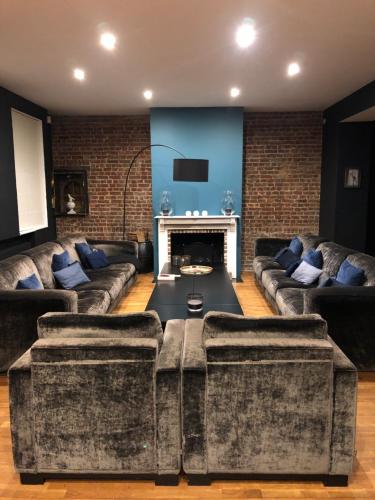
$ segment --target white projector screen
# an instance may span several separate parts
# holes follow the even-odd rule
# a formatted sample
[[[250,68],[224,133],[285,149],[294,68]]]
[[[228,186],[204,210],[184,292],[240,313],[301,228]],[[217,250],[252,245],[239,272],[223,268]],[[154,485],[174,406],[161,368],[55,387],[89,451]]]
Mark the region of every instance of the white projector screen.
[[[19,226],[19,234],[24,234],[48,227],[45,173],[45,165],[43,141],[43,132],[42,121],[36,118],[12,109],[12,121],[17,195]]]

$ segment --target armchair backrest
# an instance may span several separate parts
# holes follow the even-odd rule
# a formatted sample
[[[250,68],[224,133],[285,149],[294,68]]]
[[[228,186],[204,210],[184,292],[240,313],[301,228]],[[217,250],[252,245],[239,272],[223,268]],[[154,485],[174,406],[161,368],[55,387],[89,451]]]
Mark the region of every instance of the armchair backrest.
[[[157,339],[50,339],[38,340],[31,349],[32,404],[34,417],[35,448],[38,470],[75,472],[104,472],[142,470],[146,472],[155,468],[155,435],[156,431],[155,416],[155,369],[158,353]]]
[[[163,329],[158,314],[154,311],[147,311],[139,313],[133,313],[120,315],[100,314],[66,313],[48,313],[38,318],[38,334],[39,338],[152,338],[156,339],[160,350],[163,340]]]

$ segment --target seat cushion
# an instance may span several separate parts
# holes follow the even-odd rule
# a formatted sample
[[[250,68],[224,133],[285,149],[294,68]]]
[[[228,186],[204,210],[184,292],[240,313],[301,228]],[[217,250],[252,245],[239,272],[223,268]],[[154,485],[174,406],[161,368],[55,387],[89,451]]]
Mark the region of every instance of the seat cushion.
[[[122,292],[124,284],[124,278],[122,273],[113,271],[111,272],[103,273],[100,271],[88,271],[87,273],[92,281],[78,286],[73,289],[78,292],[84,290],[103,290],[108,292],[112,301],[115,301]],[[95,273],[101,273],[96,275]]]
[[[127,283],[130,279],[132,277],[136,274],[136,269],[134,265],[129,263],[119,263],[115,264],[112,264],[107,268],[106,269],[112,272],[116,272],[122,274],[124,278],[124,283]]]
[[[304,306],[304,296],[307,290],[298,288],[282,288],[277,291],[276,296],[276,303],[282,315],[288,316],[289,315],[296,315],[303,314]]]
[[[259,280],[261,279],[261,276],[264,270],[271,269],[281,269],[281,266],[274,259],[274,257],[266,256],[258,256],[254,258],[253,263],[253,268],[254,272]]]
[[[277,290],[281,288],[311,288],[312,285],[306,285],[295,280],[289,277],[285,276],[285,271],[281,270],[265,270],[262,274],[262,283],[265,288],[272,298],[275,299]]]
[[[82,290],[78,292],[78,313],[99,314],[106,313],[108,310],[111,302],[109,292],[102,290]]]

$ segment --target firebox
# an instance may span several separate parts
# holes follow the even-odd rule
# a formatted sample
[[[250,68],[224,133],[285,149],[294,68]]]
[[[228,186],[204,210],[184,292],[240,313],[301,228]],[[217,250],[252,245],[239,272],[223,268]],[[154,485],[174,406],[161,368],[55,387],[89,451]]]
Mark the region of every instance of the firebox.
[[[176,233],[172,232],[171,237],[171,255],[191,255],[191,264],[209,265],[214,267],[224,265],[224,232],[207,233],[191,232]]]

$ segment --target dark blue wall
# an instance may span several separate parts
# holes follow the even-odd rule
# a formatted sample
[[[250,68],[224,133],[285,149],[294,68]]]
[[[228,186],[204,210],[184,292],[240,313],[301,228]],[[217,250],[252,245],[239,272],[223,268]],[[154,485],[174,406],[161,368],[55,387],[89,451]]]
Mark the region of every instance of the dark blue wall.
[[[173,182],[173,159],[179,155],[162,147],[154,147],[151,152],[152,176],[153,215],[159,215],[160,194],[164,189],[172,192],[174,215],[184,215],[186,210],[207,210],[210,216],[220,214],[221,204],[224,190],[231,190],[235,197],[235,213],[241,216],[242,198],[243,138],[243,108],[152,108],[151,113],[151,143],[159,143],[172,146],[189,158],[200,158],[209,160],[209,179],[208,183],[194,182]],[[238,244],[238,261],[240,264],[240,244]],[[155,250],[157,236],[155,230]]]

